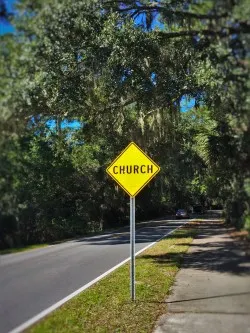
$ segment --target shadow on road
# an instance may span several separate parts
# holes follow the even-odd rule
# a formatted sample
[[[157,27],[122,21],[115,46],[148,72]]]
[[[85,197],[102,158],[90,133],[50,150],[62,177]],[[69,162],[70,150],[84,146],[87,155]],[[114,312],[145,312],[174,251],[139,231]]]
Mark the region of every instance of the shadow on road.
[[[177,228],[183,224],[186,220],[177,221],[175,220],[158,220],[156,221],[152,221],[148,223],[144,223],[136,225],[136,243],[148,243],[153,242]],[[79,239],[75,242],[83,242],[84,244],[95,245],[111,245],[126,244],[130,243],[130,234],[129,227],[126,231],[111,233],[107,233],[102,235],[86,238]]]

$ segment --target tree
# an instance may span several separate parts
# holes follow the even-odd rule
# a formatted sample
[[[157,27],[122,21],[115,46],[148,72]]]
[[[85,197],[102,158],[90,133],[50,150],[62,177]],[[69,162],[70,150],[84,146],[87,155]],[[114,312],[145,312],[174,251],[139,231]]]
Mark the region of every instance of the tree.
[[[229,220],[241,227],[249,208],[245,183],[249,176],[249,103],[248,99],[249,87],[249,28],[247,12],[249,6],[246,1],[122,1],[44,1],[21,0],[17,5],[17,13],[14,19],[17,34],[3,37],[0,58],[1,81],[0,88],[2,164],[1,191],[4,195],[7,206],[2,207],[5,216],[14,216],[16,234],[20,232],[25,242],[59,238],[110,225],[118,220],[123,224],[127,213],[126,196],[110,182],[104,170],[114,157],[133,139],[161,166],[161,175],[138,198],[137,203],[141,218],[194,203],[205,204],[216,200],[223,203]],[[181,102],[184,97],[195,100],[194,110],[185,114],[181,113]],[[64,128],[65,120],[77,119],[81,126],[77,131]],[[55,129],[48,126],[49,120],[56,121]],[[242,13],[242,8],[246,11],[246,17]]]

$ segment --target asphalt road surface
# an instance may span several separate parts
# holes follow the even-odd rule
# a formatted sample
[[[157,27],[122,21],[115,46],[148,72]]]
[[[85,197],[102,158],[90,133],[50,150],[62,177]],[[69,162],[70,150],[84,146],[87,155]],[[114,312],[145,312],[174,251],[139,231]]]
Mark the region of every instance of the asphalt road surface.
[[[129,248],[130,244],[129,229],[123,229],[119,232],[107,233],[98,236],[88,237],[22,253],[2,255],[0,257],[0,333],[7,333],[49,307],[58,302],[62,299],[96,278],[129,257]],[[158,220],[143,224],[137,227],[136,236],[136,252],[142,249],[151,243],[156,241],[186,222],[186,220],[177,221],[169,220]]]

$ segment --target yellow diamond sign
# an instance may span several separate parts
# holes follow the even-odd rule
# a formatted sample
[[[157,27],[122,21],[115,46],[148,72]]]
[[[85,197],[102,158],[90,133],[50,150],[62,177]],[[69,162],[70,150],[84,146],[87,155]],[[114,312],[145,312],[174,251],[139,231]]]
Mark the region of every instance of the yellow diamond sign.
[[[132,141],[112,163],[106,170],[109,175],[125,190],[130,197],[135,197],[147,183],[149,183],[154,176],[160,171],[160,167],[149,157]]]

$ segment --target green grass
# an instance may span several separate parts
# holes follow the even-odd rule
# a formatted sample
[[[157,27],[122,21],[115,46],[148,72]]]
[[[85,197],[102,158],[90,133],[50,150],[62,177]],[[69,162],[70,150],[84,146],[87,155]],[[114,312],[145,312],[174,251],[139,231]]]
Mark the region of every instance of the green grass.
[[[22,252],[31,250],[39,248],[42,248],[48,246],[48,244],[37,244],[35,245],[31,245],[23,247],[12,248],[1,250],[0,251],[0,255],[2,255],[6,254]]]
[[[169,237],[162,240],[136,258],[136,302],[130,302],[129,279],[129,263],[121,267],[82,293],[77,296],[27,331],[31,333],[39,333],[51,332],[55,333],[94,332],[102,333],[107,332],[129,332],[133,333],[140,332],[151,332],[159,315],[160,315],[168,310],[164,301],[174,281],[177,272],[181,264],[182,256],[187,250],[192,238],[195,233],[194,229],[184,228],[177,231]]]

